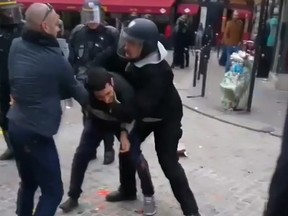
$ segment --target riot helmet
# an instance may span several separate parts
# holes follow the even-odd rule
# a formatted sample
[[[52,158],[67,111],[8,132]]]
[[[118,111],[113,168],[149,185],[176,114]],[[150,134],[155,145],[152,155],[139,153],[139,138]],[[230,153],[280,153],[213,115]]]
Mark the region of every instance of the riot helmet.
[[[8,25],[17,24],[21,23],[23,18],[21,10],[21,6],[15,1],[11,0],[0,0],[0,25]]]
[[[85,0],[84,4],[82,8],[81,15],[81,23],[85,25],[88,24],[100,24],[103,22],[104,16],[103,10],[102,10],[100,2],[97,0]]]
[[[117,52],[119,56],[126,59],[130,61],[135,61],[140,60],[144,58],[148,55],[158,50],[158,43],[160,35],[158,29],[156,25],[153,21],[143,18],[137,18],[132,20],[127,27],[123,28],[121,32],[120,37],[118,44],[118,50]],[[131,46],[134,50],[137,46],[140,48],[137,57],[128,52],[131,52]]]

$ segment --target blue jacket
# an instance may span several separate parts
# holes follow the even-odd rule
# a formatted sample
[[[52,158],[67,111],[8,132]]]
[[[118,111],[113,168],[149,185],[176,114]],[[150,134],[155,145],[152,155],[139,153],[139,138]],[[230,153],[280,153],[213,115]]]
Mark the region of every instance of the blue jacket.
[[[84,86],[76,81],[74,77],[73,69],[63,55],[56,39],[30,30],[25,30],[21,38],[14,39],[10,50],[8,62],[10,84],[11,94],[15,101],[15,105],[11,106],[7,116],[10,120],[22,127],[44,136],[52,136],[56,134],[59,128],[62,113],[61,106],[61,99],[72,97],[76,100],[83,106],[87,105],[89,98],[88,94]]]

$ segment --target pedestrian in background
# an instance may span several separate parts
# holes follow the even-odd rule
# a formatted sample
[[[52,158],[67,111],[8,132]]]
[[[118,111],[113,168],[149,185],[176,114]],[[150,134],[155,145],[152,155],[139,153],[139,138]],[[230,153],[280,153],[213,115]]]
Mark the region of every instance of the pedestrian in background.
[[[232,18],[232,20],[228,21],[225,28],[224,33],[223,43],[227,58],[226,63],[226,72],[230,70],[230,63],[231,65],[230,56],[231,54],[239,51],[240,47],[239,47],[242,41],[243,33],[243,23],[239,18],[239,13],[236,9],[233,13]]]
[[[73,97],[84,107],[88,102],[88,94],[83,85],[82,85],[75,80],[72,68],[62,53],[56,38],[59,31],[59,16],[50,4],[34,3],[26,11],[26,21],[23,33],[21,37],[14,40],[10,49],[8,63],[11,92],[11,96],[14,102],[8,113],[9,125],[9,133],[21,182],[18,194],[17,205],[17,215],[20,216],[54,216],[57,208],[62,199],[63,193],[63,189],[59,159],[55,143],[53,136],[57,133],[60,125],[62,111],[61,110],[61,99]],[[39,186],[42,193],[34,213],[34,195]]]

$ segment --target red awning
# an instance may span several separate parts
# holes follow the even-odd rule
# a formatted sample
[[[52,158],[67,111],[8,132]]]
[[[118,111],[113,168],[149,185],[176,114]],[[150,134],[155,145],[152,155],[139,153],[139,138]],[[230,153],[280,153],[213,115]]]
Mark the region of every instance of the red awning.
[[[200,6],[196,4],[180,4],[177,9],[177,13],[179,14],[183,14],[196,15],[198,13]]]
[[[170,14],[171,12],[172,7],[175,1],[176,0],[101,0],[101,2],[106,11],[113,13],[130,13],[135,12],[141,14]]]
[[[80,11],[82,7],[83,3],[83,0],[36,0],[38,1],[32,0],[18,0],[18,3],[22,4],[26,7],[27,7],[32,4],[36,2],[43,3],[50,3],[55,9],[56,10],[62,11],[65,10],[65,11],[70,10],[74,10]]]

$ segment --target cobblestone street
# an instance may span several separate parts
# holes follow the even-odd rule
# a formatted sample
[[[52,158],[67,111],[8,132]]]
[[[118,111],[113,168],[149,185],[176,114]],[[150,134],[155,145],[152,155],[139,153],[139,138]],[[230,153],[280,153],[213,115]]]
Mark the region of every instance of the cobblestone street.
[[[203,216],[261,216],[266,198],[268,186],[279,151],[280,139],[266,134],[258,133],[235,127],[207,118],[185,109],[185,115],[183,121],[184,134],[181,142],[185,144],[188,151],[188,157],[181,160],[199,204]],[[137,215],[134,210],[140,208],[140,201],[114,204],[106,203],[104,199],[106,193],[118,187],[118,160],[113,165],[107,166],[102,165],[103,155],[103,147],[98,152],[98,159],[90,163],[83,187],[84,192],[80,200],[81,206],[75,211],[69,215],[74,216],[78,215],[87,216],[128,216]],[[62,174],[66,193],[69,183],[71,162],[75,150],[77,146],[82,128],[80,108],[75,105],[73,108],[65,111],[61,128],[56,138],[62,165]],[[154,151],[153,138],[149,137],[143,146],[145,154],[149,162],[156,190],[156,197],[158,204],[158,215],[181,215],[180,209],[171,192],[170,187],[160,168]],[[14,162],[0,162],[0,169],[0,216],[14,216],[16,195],[19,180]],[[0,151],[4,151],[4,143],[1,139]],[[57,216],[63,213],[59,210]],[[139,199],[143,198],[139,192]]]

